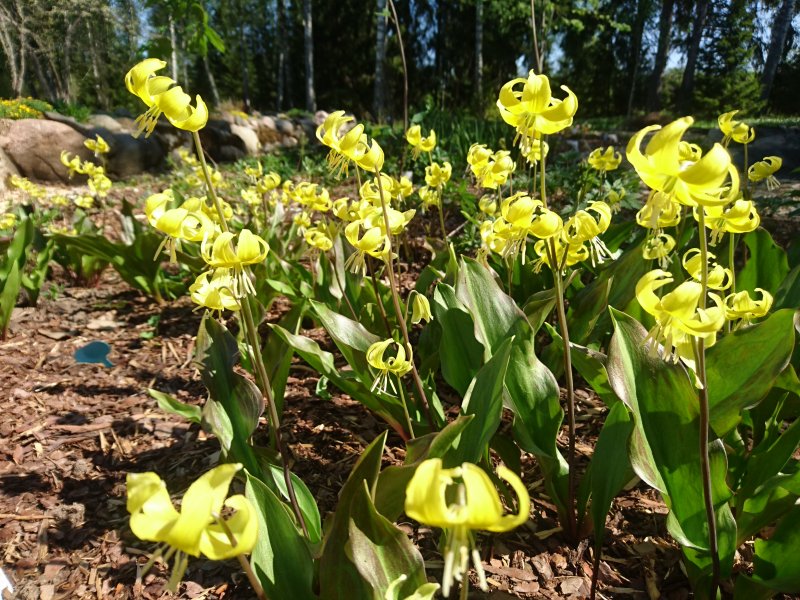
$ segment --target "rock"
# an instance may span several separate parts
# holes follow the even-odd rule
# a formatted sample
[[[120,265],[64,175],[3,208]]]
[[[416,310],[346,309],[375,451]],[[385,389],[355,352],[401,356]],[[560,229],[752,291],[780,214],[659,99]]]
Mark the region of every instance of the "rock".
[[[158,134],[147,138],[134,138],[128,133],[111,134],[111,139],[106,138],[110,146],[110,151],[106,158],[107,163],[106,168],[109,175],[118,178],[126,178],[147,171],[154,171],[161,170],[164,166],[169,147]]]
[[[0,148],[0,191],[4,191],[10,189],[11,185],[9,182],[9,178],[13,175],[19,175],[19,171],[11,160],[6,155],[4,151]]]
[[[313,120],[314,124],[318,127],[318,126],[323,124],[325,120],[329,115],[327,111],[322,110],[318,110],[314,115]]]
[[[119,121],[107,114],[92,114],[87,120],[87,124],[95,127],[104,129],[113,133],[120,133],[129,132],[133,130],[123,126]],[[132,126],[133,124],[132,120],[128,119],[131,123]]]
[[[292,135],[296,132],[293,123],[289,120],[280,118],[276,120],[276,126],[278,131],[285,135]]]
[[[242,140],[247,156],[255,156],[259,154],[260,142],[257,133],[252,129],[243,125],[231,124],[230,129],[232,134],[238,137]]]
[[[258,122],[256,130],[259,141],[263,148],[269,145],[272,145],[280,141],[281,137],[273,118],[268,116],[263,116]]]
[[[235,161],[247,156],[247,149],[242,138],[232,133],[231,124],[221,119],[209,120],[205,128],[201,129],[199,133],[203,147],[211,159],[217,162],[222,162]]]
[[[60,161],[61,152],[66,151],[79,156],[83,160],[89,159],[94,155],[83,145],[86,137],[67,124],[49,120],[37,119],[9,120],[0,119],[0,146],[22,176],[41,181],[53,181],[68,182],[68,171]]]
[[[285,148],[293,148],[297,146],[299,142],[297,138],[292,136],[287,136],[283,138],[282,137],[281,146]]]
[[[274,119],[270,116],[262,116],[259,122],[260,126],[273,131],[277,131],[277,127]]]

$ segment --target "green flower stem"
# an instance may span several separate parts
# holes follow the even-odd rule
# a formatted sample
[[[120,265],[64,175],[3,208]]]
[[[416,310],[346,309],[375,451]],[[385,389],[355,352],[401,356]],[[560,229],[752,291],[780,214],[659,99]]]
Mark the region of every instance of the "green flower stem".
[[[268,600],[267,596],[261,585],[250,564],[243,554],[239,554],[236,558],[251,584],[255,593],[259,600]],[[216,520],[227,536],[233,548],[237,545],[237,541],[233,533],[224,519],[217,517]]]
[[[728,266],[731,276],[730,294],[736,294],[736,274],[734,260],[735,262],[735,250],[737,242],[736,234],[731,231],[729,239],[729,245]],[[726,319],[725,329],[727,334],[731,332],[731,321]]]
[[[439,196],[439,202],[437,203],[440,225],[442,232],[442,240],[446,247],[448,238],[443,212],[443,202],[442,191],[440,191]]]
[[[712,491],[709,450],[709,406],[705,357],[705,341],[698,337],[695,341],[696,374],[699,380],[701,387],[698,394],[700,407],[700,442],[701,470],[703,482],[704,501],[709,534],[709,548],[712,560],[711,598],[716,598],[720,577],[720,567],[715,516]],[[705,214],[702,208],[698,213],[698,223],[701,260],[701,282],[702,290],[700,298],[700,308],[705,310],[708,287],[708,250],[705,232]]]
[[[333,258],[332,258],[331,262],[334,278],[341,293],[347,305],[354,320],[358,320],[356,313],[339,278],[339,272],[337,266],[337,255],[335,245],[332,249]],[[346,274],[343,278],[345,282],[345,288],[346,286]]]
[[[268,374],[264,362],[257,327],[255,323],[249,301],[245,298],[240,304],[245,333],[248,340],[251,357],[251,363],[254,367],[256,379],[269,413],[269,419],[270,437],[281,458],[283,473],[289,497],[295,516],[305,535],[309,536],[308,529],[297,499],[289,468],[288,457],[280,436],[280,419],[274,399]],[[223,232],[229,231],[223,208],[212,183],[198,132],[193,132],[193,138],[208,192],[214,202]],[[245,269],[244,276],[249,277],[249,272]]]
[[[365,264],[367,268],[368,276],[371,282],[376,299],[378,308],[385,326],[387,337],[392,337],[392,331],[380,292],[371,262],[371,257],[367,256],[365,258]],[[353,318],[358,321],[358,317]]]
[[[413,351],[410,341],[407,326],[400,305],[398,288],[394,273],[392,249],[394,247],[383,189],[379,170],[375,169],[376,178],[381,204],[386,235],[389,240],[389,253],[386,259],[387,268],[394,307],[405,345],[407,354],[411,359],[412,375],[431,430],[435,432],[435,426],[428,402],[421,379],[415,365]]]
[[[567,535],[574,540],[577,538],[577,520],[575,496],[576,496],[575,457],[576,425],[574,384],[572,368],[570,340],[567,321],[564,295],[565,291],[563,278],[555,246],[555,240],[551,237],[548,241],[549,261],[553,275],[556,294],[558,321],[564,349],[564,364],[568,428],[568,452],[567,456],[568,472],[567,510],[568,521],[565,528]],[[545,180],[545,158],[544,154],[541,160],[540,191],[542,203],[547,209],[547,204]]]
[[[411,439],[414,439],[416,437],[413,429],[413,425],[410,416],[401,377],[397,376],[398,388],[402,403],[404,415],[408,429],[409,434]]]
[[[460,589],[459,600],[466,600],[468,599],[470,583],[468,573],[464,573],[463,575]]]

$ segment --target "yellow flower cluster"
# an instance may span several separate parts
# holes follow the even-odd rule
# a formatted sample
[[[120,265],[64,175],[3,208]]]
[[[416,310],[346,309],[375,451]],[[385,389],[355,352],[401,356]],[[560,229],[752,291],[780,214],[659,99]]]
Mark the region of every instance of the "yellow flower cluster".
[[[44,113],[30,104],[35,103],[45,110],[52,110],[52,106],[45,102],[28,97],[29,98],[5,99],[0,99],[0,118],[6,118],[15,120],[32,118],[37,119],[42,117]]]

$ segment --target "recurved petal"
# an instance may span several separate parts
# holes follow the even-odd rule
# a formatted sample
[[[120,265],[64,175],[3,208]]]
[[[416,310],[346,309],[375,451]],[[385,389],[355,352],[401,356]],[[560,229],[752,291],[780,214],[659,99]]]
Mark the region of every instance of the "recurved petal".
[[[152,472],[144,473],[129,473],[126,478],[127,496],[127,510],[131,514],[130,525],[132,532],[142,540],[159,542],[164,541],[161,535],[162,531],[169,528],[177,519],[179,515],[173,505],[165,484],[157,474]]]
[[[661,269],[656,269],[647,273],[638,280],[636,287],[636,298],[645,311],[654,316],[659,314],[659,306],[661,299],[655,293],[656,290],[674,281],[671,274]]]
[[[514,514],[503,515],[494,527],[488,527],[487,530],[497,532],[508,531],[521,525],[529,519],[530,507],[530,498],[526,487],[519,477],[512,471],[501,464],[496,471],[499,477],[509,483],[516,493],[518,500],[518,512]]]
[[[450,511],[446,502],[445,496],[446,488],[452,481],[449,470],[442,469],[442,461],[438,458],[424,460],[416,469],[406,489],[405,512],[411,518],[421,523],[431,526],[445,528],[453,525]]]
[[[225,530],[219,523],[215,522],[208,526],[203,532],[201,536],[199,549],[202,554],[213,560],[223,560],[251,552],[257,539],[258,531],[258,522],[255,509],[249,500],[244,495],[234,495],[225,501],[224,506],[236,512],[230,517],[224,521],[237,543],[232,546],[230,538]]]
[[[498,531],[500,529],[492,529],[499,526],[501,522],[503,509],[497,491],[488,475],[483,469],[471,463],[463,463],[461,467],[461,477],[466,490],[465,524],[471,529],[493,530]]]

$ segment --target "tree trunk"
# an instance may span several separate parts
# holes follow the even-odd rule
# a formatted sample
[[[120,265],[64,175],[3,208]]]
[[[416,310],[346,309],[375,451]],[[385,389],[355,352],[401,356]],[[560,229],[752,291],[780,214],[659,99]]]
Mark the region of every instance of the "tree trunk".
[[[641,62],[642,46],[644,27],[647,16],[647,5],[650,0],[638,0],[636,14],[631,33],[631,61],[629,67],[629,89],[626,114],[629,118],[632,115],[637,79]]]
[[[660,97],[662,78],[667,62],[671,42],[672,22],[675,2],[672,0],[663,0],[659,20],[659,34],[657,46],[657,50],[653,69],[648,86],[647,107],[648,111],[655,111],[660,110],[661,106]]]
[[[483,106],[483,31],[484,27],[483,18],[483,0],[476,0],[475,33],[475,65],[474,77],[475,93],[475,101],[476,107],[480,110]]]
[[[373,113],[378,122],[382,122],[385,115],[385,87],[384,66],[386,53],[387,19],[386,13],[387,5],[386,0],[377,0],[377,20],[375,54],[375,65],[373,107]]]
[[[314,113],[316,110],[316,101],[314,83],[314,56],[313,33],[313,19],[312,0],[304,0],[303,6],[304,47],[306,111]]]
[[[210,66],[210,62],[208,58],[208,53],[203,55],[203,64],[206,76],[208,80],[214,106],[219,107],[221,102],[217,85]]]
[[[103,109],[108,109],[108,100],[102,83],[96,44],[94,42],[94,37],[92,33],[92,25],[87,19],[86,24],[87,37],[89,44],[89,49],[91,56],[91,62],[94,81],[94,86],[96,97]]]
[[[710,1],[708,0],[697,0],[695,7],[695,16],[692,28],[692,34],[689,46],[687,50],[687,62],[684,71],[681,85],[679,93],[679,105],[681,112],[687,113],[691,108],[693,100],[694,86],[694,78],[699,50],[707,19]]]
[[[795,0],[783,0],[773,22],[771,37],[766,61],[762,77],[762,100],[768,100],[770,95],[778,67],[783,57],[784,46],[792,20],[792,16],[794,11]]]
[[[177,39],[174,18],[171,13],[168,18],[169,31],[171,48],[171,62],[170,66],[172,79],[177,81],[179,77],[178,70],[178,60]]]
[[[277,42],[277,79],[276,102],[276,109],[279,111],[283,109],[284,101],[286,93],[285,68],[287,43],[285,11],[284,6],[284,0],[276,0],[276,10],[277,14],[276,18]]]

